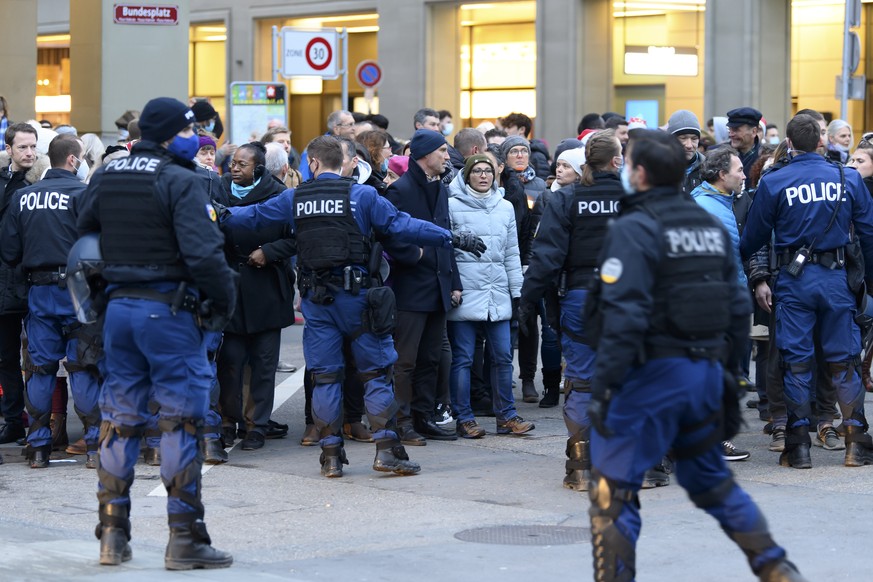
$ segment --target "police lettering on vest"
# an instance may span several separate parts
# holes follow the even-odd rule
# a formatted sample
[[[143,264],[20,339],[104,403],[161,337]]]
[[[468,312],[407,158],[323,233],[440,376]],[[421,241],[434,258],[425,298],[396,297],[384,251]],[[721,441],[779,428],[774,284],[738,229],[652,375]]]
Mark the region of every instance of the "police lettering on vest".
[[[106,171],[134,171],[152,173],[156,172],[161,160],[156,158],[134,156],[130,156],[110,161],[106,166]]]
[[[833,202],[838,200],[841,195],[841,186],[839,182],[820,182],[816,183],[805,184],[785,188],[785,194],[789,207],[793,206],[794,202],[798,202],[802,204],[825,201]]]
[[[337,216],[345,215],[345,200],[341,198],[326,199],[322,198],[311,200],[299,200],[295,201],[295,215],[298,219],[302,217]]]
[[[20,211],[29,210],[68,210],[69,195],[57,192],[30,192],[20,198]]]
[[[724,234],[717,228],[695,227],[666,228],[664,235],[668,244],[667,257],[697,256],[706,255],[724,256],[726,252],[724,246]]]
[[[579,200],[577,206],[577,212],[579,216],[605,214],[609,215],[618,213],[619,208],[619,204],[618,200]]]

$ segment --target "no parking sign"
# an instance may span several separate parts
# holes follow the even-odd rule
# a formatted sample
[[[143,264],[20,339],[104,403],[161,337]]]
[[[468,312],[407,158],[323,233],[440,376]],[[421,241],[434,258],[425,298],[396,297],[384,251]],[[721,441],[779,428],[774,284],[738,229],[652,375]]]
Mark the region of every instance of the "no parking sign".
[[[382,82],[382,72],[381,68],[377,62],[373,60],[364,60],[359,63],[356,69],[356,77],[357,81],[363,88],[368,89],[376,88]]]

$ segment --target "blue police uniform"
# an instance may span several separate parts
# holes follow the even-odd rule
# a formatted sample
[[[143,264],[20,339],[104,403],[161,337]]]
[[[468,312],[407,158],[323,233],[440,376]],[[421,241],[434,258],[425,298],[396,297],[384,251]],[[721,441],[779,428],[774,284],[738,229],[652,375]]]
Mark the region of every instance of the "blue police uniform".
[[[324,172],[315,179],[258,205],[228,208],[229,215],[221,222],[224,228],[258,229],[267,225],[290,224],[297,240],[300,290],[305,321],[303,345],[307,368],[314,376],[315,386],[312,398],[312,415],[321,435],[323,475],[334,477],[342,475],[340,463],[347,463],[340,434],[342,419],[343,338],[349,338],[358,373],[365,387],[365,409],[378,447],[374,469],[405,474],[418,472],[418,465],[410,462],[393,428],[397,405],[394,398],[391,368],[397,357],[389,330],[376,334],[362,325],[362,313],[368,309],[368,292],[367,247],[371,233],[390,236],[400,241],[430,246],[451,247],[451,232],[425,221],[417,220],[398,210],[371,187],[354,183],[334,173]],[[317,227],[304,234],[304,221],[317,221]],[[349,258],[323,263],[325,257],[337,254]],[[387,465],[380,463],[380,452],[388,455]],[[385,451],[393,452],[398,458],[396,463]]]
[[[132,148],[131,156],[110,162],[93,175],[78,225],[79,233],[100,232],[109,301],[105,316],[104,341],[107,373],[101,398],[102,416],[98,499],[100,503],[101,564],[116,564],[128,558],[130,492],[141,437],[150,415],[148,405],[151,392],[158,406],[162,480],[168,492],[167,512],[171,532],[164,565],[169,569],[230,566],[233,557],[212,548],[203,521],[204,508],[200,498],[201,438],[214,376],[207,359],[207,345],[201,325],[215,328],[228,318],[236,299],[236,275],[225,262],[222,236],[215,221],[215,212],[193,163],[170,153],[157,142],[171,139],[194,119],[189,109],[173,99],[160,98],[147,103],[140,121],[144,139]]]
[[[594,370],[595,353],[585,337],[585,323],[582,311],[588,294],[588,287],[594,275],[601,246],[608,227],[608,220],[617,213],[623,191],[617,174],[610,172],[594,172],[594,184],[588,186],[578,185],[557,190],[547,205],[532,245],[532,255],[522,289],[522,301],[530,302],[540,301],[550,287],[558,287],[560,299],[560,339],[566,366],[564,371],[566,391],[563,412],[568,432],[566,474],[563,486],[580,491],[587,490],[590,468],[588,403],[591,397],[591,380]]]
[[[74,307],[66,289],[65,270],[68,252],[77,239],[76,222],[82,197],[86,187],[71,171],[52,167],[43,180],[19,190],[11,203],[4,223],[2,239],[2,258],[7,265],[21,265],[29,275],[30,285],[28,296],[29,312],[25,319],[32,374],[27,383],[25,395],[31,421],[26,452],[34,467],[46,467],[51,450],[51,402],[60,361],[65,357],[76,411],[83,423],[88,455],[86,466],[96,468],[96,453],[100,420],[98,401],[99,388],[96,361],[89,367],[79,361],[79,340],[84,337],[82,325],[77,322]]]
[[[661,186],[623,198],[620,216],[612,225],[603,245],[598,283],[587,309],[590,338],[598,338],[592,403],[588,411],[597,430],[591,432],[592,478],[589,493],[596,580],[633,580],[635,575],[635,547],[641,527],[638,494],[645,473],[672,447],[676,455],[675,473],[695,504],[717,519],[725,532],[743,549],[754,572],[764,581],[774,568],[783,567],[785,552],[770,537],[764,517],[749,496],[735,482],[722,456],[720,418],[723,376],[720,360],[726,335],[732,347],[730,365],[737,370],[746,345],[751,305],[747,290],[739,285],[728,236],[720,222],[674,188]]]
[[[811,413],[810,402],[815,358],[814,329],[819,328],[823,356],[828,365],[847,430],[846,465],[873,464],[873,445],[866,433],[867,423],[864,414],[864,393],[858,369],[860,362],[860,331],[854,320],[857,309],[854,296],[847,283],[845,248],[850,241],[850,226],[858,236],[869,276],[873,262],[873,203],[860,175],[852,168],[843,169],[815,153],[803,153],[794,157],[787,166],[764,176],[758,187],[741,240],[740,250],[744,260],[752,255],[773,237],[773,246],[780,269],[774,287],[776,302],[776,341],[783,360],[785,401],[788,411],[788,424],[785,449],[779,463],[797,468],[810,468],[808,424]],[[809,253],[801,272],[793,276],[789,267],[802,248]],[[841,187],[841,175],[846,189]]]

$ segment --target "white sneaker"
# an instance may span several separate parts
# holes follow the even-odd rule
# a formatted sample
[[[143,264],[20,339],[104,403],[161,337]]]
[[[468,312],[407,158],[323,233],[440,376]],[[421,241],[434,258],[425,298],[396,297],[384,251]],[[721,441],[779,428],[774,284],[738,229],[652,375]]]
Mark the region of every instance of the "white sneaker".
[[[435,421],[438,426],[443,426],[456,422],[452,415],[451,408],[447,405],[441,403],[437,405],[435,415]]]

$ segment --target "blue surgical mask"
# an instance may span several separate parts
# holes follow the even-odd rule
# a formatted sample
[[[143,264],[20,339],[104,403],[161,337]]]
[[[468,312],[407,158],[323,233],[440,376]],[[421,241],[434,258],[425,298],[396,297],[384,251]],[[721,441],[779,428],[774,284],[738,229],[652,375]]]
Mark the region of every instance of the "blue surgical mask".
[[[770,144],[774,145],[778,145],[781,141],[779,137],[777,136],[771,136],[768,140]]]
[[[454,128],[452,123],[446,123],[441,132],[444,136],[450,136]]]
[[[388,159],[384,159],[381,164],[381,172],[384,176],[387,173],[388,169]]]
[[[199,138],[196,134],[192,134],[189,138],[183,138],[177,135],[174,138],[167,147],[168,150],[178,156],[186,160],[193,160],[200,148],[199,142]]]
[[[202,129],[203,129],[211,133],[214,129],[215,124],[215,120],[213,119],[208,122],[208,124],[201,125]]]
[[[624,191],[629,195],[637,193],[631,184],[630,179],[630,169],[628,165],[624,164],[621,169],[620,176],[621,181]]]
[[[88,165],[86,161],[76,158],[80,162],[76,174],[77,177],[80,181],[85,182],[88,176],[90,170]]]

